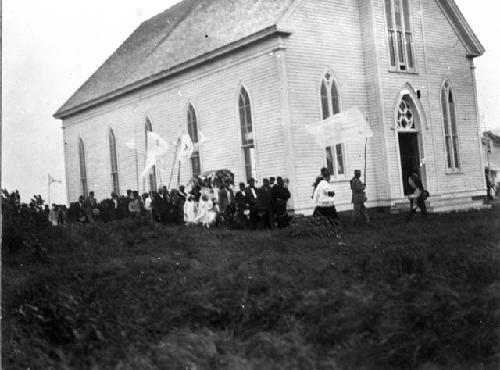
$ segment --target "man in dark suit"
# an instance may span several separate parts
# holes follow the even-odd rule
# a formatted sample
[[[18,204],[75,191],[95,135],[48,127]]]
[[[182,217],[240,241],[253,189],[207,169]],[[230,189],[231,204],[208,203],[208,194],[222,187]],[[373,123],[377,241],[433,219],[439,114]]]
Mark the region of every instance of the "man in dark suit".
[[[271,191],[272,195],[272,199],[273,209],[278,227],[280,228],[288,226],[289,220],[287,209],[287,202],[291,195],[288,189],[285,185],[284,181],[282,177],[277,177],[277,184],[273,187]]]
[[[219,192],[219,201],[220,213],[226,225],[231,226],[235,208],[234,206],[235,200],[234,191],[230,188],[229,183],[225,182],[221,186]]]
[[[272,206],[272,194],[269,180],[266,178],[264,178],[262,187],[258,189],[257,206],[261,223],[264,228],[268,228],[272,229],[274,226],[274,216]]]

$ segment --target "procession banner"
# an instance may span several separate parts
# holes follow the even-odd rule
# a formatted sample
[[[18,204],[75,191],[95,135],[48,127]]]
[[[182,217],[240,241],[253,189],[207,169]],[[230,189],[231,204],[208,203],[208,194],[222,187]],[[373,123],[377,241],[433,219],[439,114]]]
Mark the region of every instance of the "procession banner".
[[[322,148],[352,141],[362,138],[367,139],[365,138],[373,137],[373,133],[366,119],[357,106],[355,106],[345,111],[337,114],[336,114],[326,119],[310,125],[306,125],[306,131],[313,136],[315,142]]]
[[[147,142],[146,161],[144,170],[141,174],[141,178],[145,177],[150,169],[166,155],[170,147],[170,145],[156,133],[148,131],[147,134]]]

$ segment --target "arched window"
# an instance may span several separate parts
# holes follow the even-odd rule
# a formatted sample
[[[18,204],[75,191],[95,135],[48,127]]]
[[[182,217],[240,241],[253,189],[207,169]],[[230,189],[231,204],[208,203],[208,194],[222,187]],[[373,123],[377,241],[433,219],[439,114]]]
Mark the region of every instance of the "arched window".
[[[150,191],[155,191],[157,190],[156,171],[156,167],[153,165],[151,169],[149,175],[148,173],[149,187]],[[146,116],[145,129],[145,148],[147,153],[147,148],[148,144],[147,135],[148,132],[152,132],[152,124],[149,118],[147,117]]]
[[[86,168],[85,153],[85,149],[84,144],[82,139],[80,137],[79,142],[79,151],[80,173],[80,181],[82,196],[83,194],[86,198],[88,195],[88,190],[87,179]]]
[[[335,114],[340,112],[339,96],[337,87],[331,73],[327,72],[322,79],[320,91],[321,96],[322,118],[324,120]],[[344,148],[343,144],[337,144],[337,145],[325,148],[326,156],[327,168],[334,177],[341,175],[345,175],[345,163]]]
[[[199,148],[197,144],[198,142],[198,129],[196,113],[194,108],[192,104],[189,104],[188,109],[188,132],[191,140],[195,148],[191,156],[192,176],[196,176],[200,175],[201,171],[200,159]]]
[[[256,168],[254,139],[252,121],[251,105],[248,93],[244,87],[241,88],[238,101],[240,120],[242,139],[242,147],[245,164],[245,172],[246,180],[252,178],[256,178]]]
[[[109,134],[109,150],[110,154],[111,174],[112,181],[113,191],[116,195],[120,195],[119,186],[118,166],[117,164],[116,141],[114,133],[112,129],[110,129]]]
[[[414,50],[411,23],[411,7],[410,0],[385,0],[385,9],[388,32],[388,40],[390,63],[391,69],[397,71],[414,71]]]
[[[441,92],[441,101],[443,116],[443,121],[445,137],[445,143],[447,163],[447,168],[452,171],[460,169],[459,150],[458,138],[455,109],[454,99],[451,86],[447,80],[443,86]]]

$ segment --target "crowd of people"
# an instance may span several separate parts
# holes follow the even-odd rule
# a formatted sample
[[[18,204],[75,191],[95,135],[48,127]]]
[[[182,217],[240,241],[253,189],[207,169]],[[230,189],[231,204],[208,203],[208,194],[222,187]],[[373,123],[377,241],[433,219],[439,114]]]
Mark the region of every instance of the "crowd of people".
[[[97,203],[93,190],[86,197],[80,196],[78,202],[72,203],[66,217],[71,220],[86,223],[93,223],[100,220],[108,221],[130,217],[146,217],[160,223],[167,224],[180,224],[193,225],[197,224],[207,227],[222,225],[234,228],[263,228],[286,227],[289,223],[289,216],[287,210],[287,203],[290,196],[287,180],[281,177],[264,179],[261,187],[256,187],[254,178],[249,179],[247,184],[241,182],[235,191],[230,181],[223,181],[212,187],[205,187],[201,181],[193,183],[189,192],[185,192],[185,187],[180,185],[178,189],[168,189],[165,185],[157,191],[153,191],[139,195],[138,191],[127,190],[126,195],[118,195],[113,192],[110,198]]]
[[[207,183],[199,179],[191,183],[190,191],[186,192],[185,187],[180,185],[178,189],[168,189],[165,185],[158,190],[140,195],[138,191],[127,190],[126,195],[119,195],[113,192],[110,198],[97,203],[93,190],[86,197],[80,196],[78,202],[72,203],[69,210],[64,206],[55,206],[50,210],[46,207],[47,216],[53,225],[59,225],[69,221],[75,221],[83,223],[94,223],[101,220],[105,222],[130,217],[134,218],[143,217],[165,224],[201,225],[206,228],[222,225],[232,228],[271,229],[287,227],[291,220],[286,207],[291,196],[288,186],[288,179],[280,177],[263,178],[262,186],[256,188],[255,179],[250,178],[247,183],[239,183],[236,190],[230,177],[220,177],[218,181]],[[334,203],[335,192],[330,179],[331,175],[326,168],[322,168],[313,186],[314,190],[312,197],[315,205],[313,216],[326,219],[339,236],[341,233],[341,222]],[[354,224],[361,220],[365,224],[371,224],[366,205],[366,184],[361,181],[361,170],[355,170],[351,181],[352,201],[353,207],[350,221]],[[407,219],[411,219],[419,207],[423,216],[427,216],[427,211],[425,201],[429,195],[418,176],[415,172],[409,177],[408,182],[413,192],[407,197],[410,201],[410,212]]]

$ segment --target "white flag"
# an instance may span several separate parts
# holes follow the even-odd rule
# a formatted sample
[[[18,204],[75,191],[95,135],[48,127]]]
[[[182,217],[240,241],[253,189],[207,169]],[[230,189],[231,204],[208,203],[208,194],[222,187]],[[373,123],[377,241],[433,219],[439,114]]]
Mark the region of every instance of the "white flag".
[[[48,183],[49,185],[55,182],[58,183],[62,183],[62,181],[57,179],[56,179],[50,175],[50,172],[48,175]]]
[[[178,141],[177,154],[176,159],[177,157],[177,161],[183,162],[191,157],[192,154],[194,150],[194,146],[189,135],[187,134],[182,134]]]
[[[144,170],[141,174],[141,177],[145,177],[148,172],[162,157],[166,155],[170,146],[168,143],[157,134],[149,131],[147,134],[147,142],[146,161]]]
[[[373,133],[365,118],[356,105],[346,111],[336,114],[326,119],[310,125],[306,125],[306,131],[313,136],[315,142],[323,148],[325,147],[347,142],[362,138],[368,138],[373,136]]]

